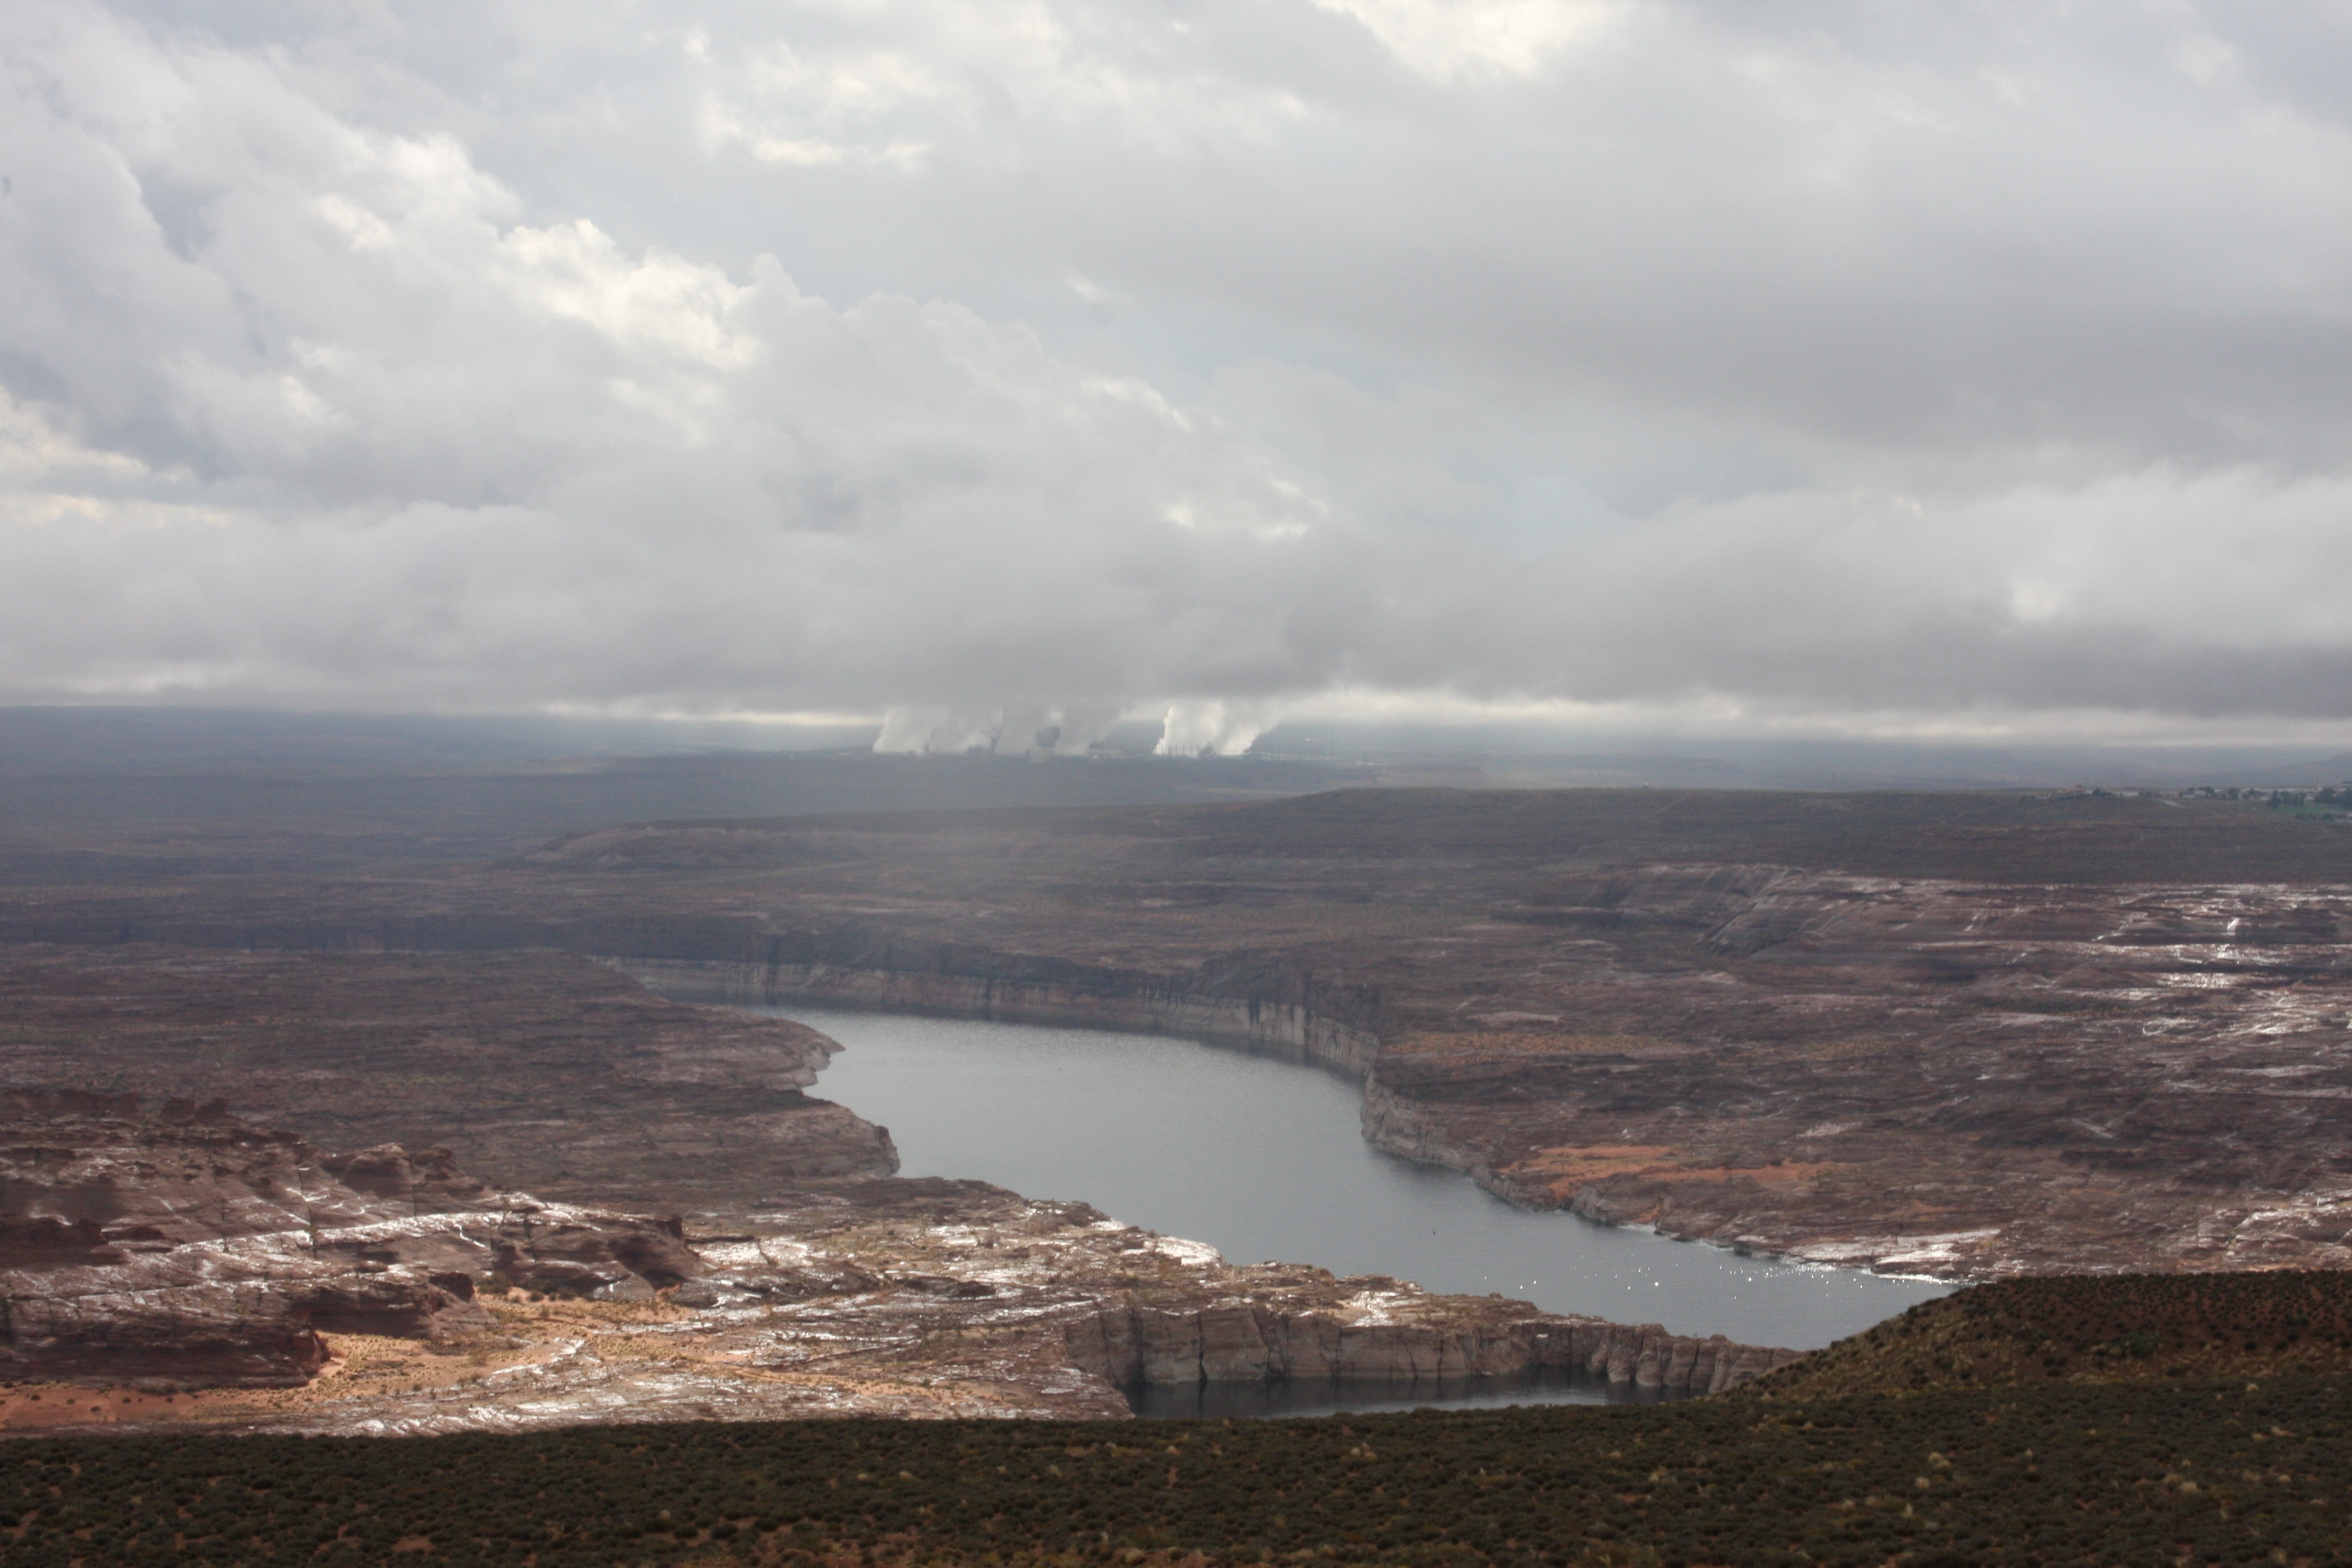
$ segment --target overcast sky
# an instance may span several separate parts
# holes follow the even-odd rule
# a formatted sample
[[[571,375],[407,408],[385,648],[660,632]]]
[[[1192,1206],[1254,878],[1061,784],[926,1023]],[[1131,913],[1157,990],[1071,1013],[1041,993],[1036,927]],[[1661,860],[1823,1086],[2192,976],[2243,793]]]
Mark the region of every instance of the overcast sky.
[[[891,714],[886,741],[913,747],[1060,722],[1069,747],[1119,714],[1168,714],[1172,744],[1237,746],[1281,713],[1528,714],[1686,731],[2352,737],[2352,11],[2341,5],[1587,4],[1570,0],[757,0],[11,4],[0,19],[0,701],[163,700],[432,711]]]

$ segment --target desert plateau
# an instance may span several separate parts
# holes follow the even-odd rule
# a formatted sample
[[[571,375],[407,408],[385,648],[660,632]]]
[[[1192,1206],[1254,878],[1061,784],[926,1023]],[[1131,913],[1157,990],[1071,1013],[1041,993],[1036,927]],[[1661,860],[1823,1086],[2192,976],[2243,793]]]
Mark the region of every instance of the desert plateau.
[[[1402,1158],[1452,1168],[1507,1201],[1738,1251],[1946,1279],[2342,1268],[2352,1185],[2345,1122],[2352,855],[2336,824],[2245,802],[2081,793],[1882,795],[1385,789],[1144,805],[658,820],[450,849],[394,821],[355,844],[332,807],[295,822],[89,822],[87,801],[14,818],[0,925],[0,1079],[8,1088],[9,1429],[503,1430],[584,1421],[860,1414],[1118,1415],[1133,1384],[1565,1373],[1677,1394],[1733,1386],[1794,1353],[1322,1273],[1310,1257],[1244,1268],[1060,1198],[1042,1204],[972,1181],[901,1179],[889,1133],[815,1093],[835,1043],[725,1003],[809,1003],[1184,1035],[1344,1072],[1360,1084],[1363,1136]],[[325,880],[275,863],[307,840],[341,846]]]

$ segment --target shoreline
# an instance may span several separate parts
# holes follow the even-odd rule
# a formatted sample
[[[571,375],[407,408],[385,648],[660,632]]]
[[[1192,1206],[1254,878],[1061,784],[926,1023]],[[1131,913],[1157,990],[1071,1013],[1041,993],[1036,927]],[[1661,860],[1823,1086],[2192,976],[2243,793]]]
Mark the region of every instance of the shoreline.
[[[889,971],[825,970],[824,966],[735,964],[719,961],[647,960],[602,955],[595,959],[667,1000],[745,1008],[786,1008],[793,1004],[872,1015],[1141,1035],[1181,1040],[1333,1073],[1359,1086],[1365,1142],[1384,1152],[1412,1163],[1455,1172],[1489,1194],[1524,1212],[1561,1214],[1605,1228],[1646,1232],[1666,1241],[1699,1245],[1783,1265],[1950,1287],[1970,1284],[1976,1276],[1853,1264],[1808,1255],[1802,1247],[1852,1246],[1843,1238],[1779,1248],[1675,1231],[1654,1221],[1616,1219],[1568,1203],[1533,1203],[1525,1185],[1501,1180],[1489,1165],[1468,1153],[1395,1133],[1379,1108],[1378,1045],[1364,1046],[1365,1032],[1328,1024],[1291,1005],[1280,1031],[1208,1029],[1190,1025],[1188,1017],[1236,1007],[1223,999],[1193,996],[1087,1009],[1081,988],[1068,988],[1048,1006],[1022,999],[1019,990],[1002,1001],[993,987],[980,987],[982,1002],[958,1005],[940,997],[976,987],[969,979],[910,976]],[[1320,1026],[1354,1038],[1346,1055],[1315,1052],[1305,1044]],[[1941,1241],[1949,1232],[1886,1238],[1893,1243]],[[798,987],[782,983],[783,975],[820,975],[817,983]],[[910,992],[922,995],[920,1003],[874,998]],[[1907,1259],[1919,1255],[1915,1248],[1892,1254]]]

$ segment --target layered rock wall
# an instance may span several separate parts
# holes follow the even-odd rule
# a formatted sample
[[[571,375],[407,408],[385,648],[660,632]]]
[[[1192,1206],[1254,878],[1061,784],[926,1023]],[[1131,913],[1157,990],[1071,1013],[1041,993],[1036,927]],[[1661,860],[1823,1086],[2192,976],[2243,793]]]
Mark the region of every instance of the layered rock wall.
[[[1373,1031],[1324,1016],[1301,1003],[1249,994],[1231,996],[1186,988],[1161,979],[1059,966],[1068,973],[1026,974],[1010,962],[1000,967],[982,961],[968,968],[843,966],[823,963],[730,963],[622,958],[616,965],[667,995],[772,1005],[793,1001],[1004,1022],[1103,1028],[1187,1037],[1299,1058],[1361,1076],[1370,1071],[1379,1045]]]
[[[12,1381],[161,1382],[186,1386],[284,1387],[300,1385],[330,1359],[325,1333],[361,1333],[405,1338],[440,1338],[488,1329],[488,1318],[417,1268],[356,1269],[282,1251],[182,1249],[166,1256],[30,1274],[0,1273],[0,1375]]]
[[[1555,1206],[1538,1196],[1519,1192],[1507,1177],[1498,1176],[1477,1146],[1452,1137],[1448,1122],[1423,1102],[1391,1090],[1374,1069],[1366,1073],[1360,1115],[1363,1136],[1376,1147],[1399,1156],[1465,1173],[1482,1186],[1512,1202],[1538,1207]]]
[[[1659,1325],[1625,1325],[1595,1319],[1536,1315],[1502,1322],[1352,1322],[1328,1312],[1287,1312],[1247,1301],[1188,1310],[1133,1304],[1108,1307],[1070,1325],[1066,1338],[1072,1363],[1121,1385],[1353,1378],[1426,1381],[1551,1370],[1574,1371],[1643,1388],[1690,1394],[1717,1393],[1799,1358],[1799,1352],[1671,1334]]]
[[[341,1156],[321,1152],[289,1132],[249,1126],[213,1105],[173,1102],[148,1114],[134,1097],[22,1089],[0,1098],[0,1377],[21,1381],[163,1382],[212,1386],[294,1386],[329,1360],[325,1333],[437,1339],[486,1331],[491,1321],[474,1301],[477,1278],[548,1294],[641,1300],[701,1272],[676,1219],[609,1214],[488,1192],[437,1148],[414,1155],[394,1144]]]

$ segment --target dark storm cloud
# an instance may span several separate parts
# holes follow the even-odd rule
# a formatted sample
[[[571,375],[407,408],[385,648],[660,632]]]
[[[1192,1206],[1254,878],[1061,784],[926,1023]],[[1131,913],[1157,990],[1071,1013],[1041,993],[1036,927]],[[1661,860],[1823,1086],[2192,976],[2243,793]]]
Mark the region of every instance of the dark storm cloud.
[[[1859,721],[2108,710],[2179,721],[2351,718],[2352,31],[2330,8],[1656,5],[1493,0],[987,7],[941,5],[108,6],[30,2],[0,21],[1,698],[182,697],[376,707],[881,711],[905,745],[1063,725],[1067,745],[1135,704],[1174,705],[1173,742],[1235,745],[1285,707],[1320,700],[1597,704]]]

